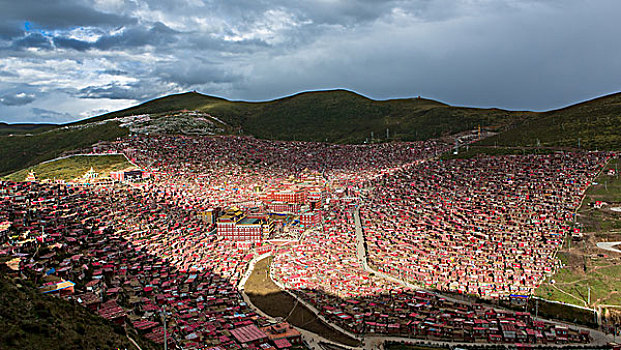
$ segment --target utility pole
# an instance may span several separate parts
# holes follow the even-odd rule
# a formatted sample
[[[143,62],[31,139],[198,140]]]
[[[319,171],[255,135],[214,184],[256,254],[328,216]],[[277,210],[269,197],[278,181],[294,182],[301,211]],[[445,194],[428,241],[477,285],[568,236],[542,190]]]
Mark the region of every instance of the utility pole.
[[[599,327],[599,319],[597,310],[596,310],[594,306],[593,310],[594,314],[594,321]]]
[[[588,300],[587,304],[590,305],[590,298],[591,300],[590,296],[591,292],[591,288],[592,287],[588,286]]]
[[[163,319],[164,330],[164,350],[167,350],[167,337],[166,320],[166,308],[164,304],[163,307],[163,314],[164,320]]]

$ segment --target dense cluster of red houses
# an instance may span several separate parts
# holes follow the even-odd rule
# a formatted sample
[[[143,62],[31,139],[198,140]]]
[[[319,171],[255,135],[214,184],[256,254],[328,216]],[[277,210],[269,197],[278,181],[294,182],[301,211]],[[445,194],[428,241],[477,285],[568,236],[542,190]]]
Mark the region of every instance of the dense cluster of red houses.
[[[45,287],[64,282],[72,282],[73,290],[62,289],[54,290],[63,297],[75,300],[107,319],[120,324],[127,323],[156,343],[164,343],[163,317],[167,318],[168,341],[171,346],[178,345],[186,349],[229,349],[242,347],[268,349],[290,348],[301,341],[300,334],[285,324],[275,325],[254,313],[242,300],[236,288],[236,282],[251,256],[246,252],[208,235],[197,225],[190,212],[177,208],[171,208],[167,204],[140,191],[124,188],[109,189],[77,187],[68,187],[56,184],[18,183],[0,182],[0,222],[10,222],[10,228],[4,232],[0,254],[18,257],[17,269]],[[241,331],[252,327],[257,337],[250,339],[239,336]],[[280,329],[287,329],[286,336],[282,336]]]
[[[363,270],[360,260],[356,257],[355,230],[351,206],[336,204],[326,215],[322,229],[306,234],[298,245],[282,250],[273,259],[273,277],[318,309],[325,318],[356,334],[385,334],[438,340],[472,342],[550,344],[581,343],[589,341],[589,332],[566,327],[549,322],[536,321],[529,313],[500,310],[478,304],[471,304],[446,298],[421,290],[410,289]]]
[[[381,179],[364,201],[362,215],[371,264],[379,270],[428,287],[490,297],[499,297],[511,294],[531,295],[545,276],[552,273],[556,265],[555,254],[564,237],[573,229],[570,225],[573,213],[580,204],[583,193],[610,155],[606,153],[560,153],[543,156],[511,156],[424,163]]]
[[[97,152],[123,152],[152,175],[142,183],[95,186],[0,182],[0,226],[0,255],[12,256],[13,265],[52,292],[76,300],[111,321],[128,323],[155,342],[164,342],[162,316],[167,317],[169,342],[187,348],[221,349],[238,348],[263,349],[296,347],[301,338],[288,324],[273,325],[246,306],[236,288],[252,257],[274,250],[267,241],[275,225],[269,212],[295,212],[306,231],[299,242],[274,251],[273,278],[316,307],[329,320],[357,334],[378,333],[469,342],[588,343],[590,333],[533,319],[528,313],[507,312],[476,304],[467,304],[424,291],[407,288],[364,270],[357,252],[353,210],[360,206],[370,265],[384,273],[430,287],[491,296],[509,293],[529,293],[554,264],[554,251],[567,229],[565,224],[583,191],[609,155],[600,153],[487,158],[444,162],[431,158],[449,147],[435,141],[371,145],[332,145],[320,143],[267,141],[244,137],[188,137],[182,136],[134,136],[95,148]]]
[[[443,145],[433,141],[387,145],[383,144],[362,146],[356,145],[335,145],[307,142],[285,142],[262,140],[246,137],[225,137],[135,136],[115,143],[96,146],[96,152],[124,152],[136,163],[149,170],[154,179],[145,185],[146,191],[169,197],[174,204],[202,212],[215,208],[235,207],[240,209],[259,208],[263,212],[301,215],[300,221],[305,227],[317,224],[321,214],[313,211],[320,209],[328,197],[329,190],[362,183],[388,169],[404,165],[431,156],[444,149]],[[230,215],[225,211],[218,221],[217,230],[220,236],[231,240],[260,242],[272,232],[273,227],[266,218],[252,217],[244,213]]]

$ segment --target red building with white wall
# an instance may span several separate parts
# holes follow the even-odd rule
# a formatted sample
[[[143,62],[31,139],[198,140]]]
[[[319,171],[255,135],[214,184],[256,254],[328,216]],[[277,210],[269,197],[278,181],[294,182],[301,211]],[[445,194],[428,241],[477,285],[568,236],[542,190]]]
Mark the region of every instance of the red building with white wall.
[[[317,225],[321,223],[321,212],[317,211],[309,211],[311,212],[306,212],[300,215],[300,223],[305,226],[308,227]]]
[[[262,241],[264,234],[267,237],[273,228],[273,224],[268,216],[252,215],[246,215],[240,210],[229,210],[219,218],[216,225],[217,231],[217,236],[227,240],[259,243]]]

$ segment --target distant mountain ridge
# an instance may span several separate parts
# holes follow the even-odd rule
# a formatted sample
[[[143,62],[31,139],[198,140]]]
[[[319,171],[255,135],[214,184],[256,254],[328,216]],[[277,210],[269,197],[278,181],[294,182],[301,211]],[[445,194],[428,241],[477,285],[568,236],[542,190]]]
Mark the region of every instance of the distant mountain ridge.
[[[225,133],[249,135],[265,139],[351,143],[424,140],[480,128],[494,131],[499,134],[477,142],[481,146],[542,147],[555,147],[608,150],[621,150],[621,97],[621,93],[615,93],[556,110],[544,112],[510,111],[494,108],[486,109],[452,106],[425,98],[406,98],[387,100],[374,100],[351,91],[339,89],[333,90],[304,92],[265,102],[234,101],[193,92],[164,96],[126,109],[63,125],[32,125],[0,124],[0,176],[55,157],[65,151],[82,147],[101,141],[113,140],[130,132],[127,128],[121,128],[119,122],[100,123],[112,119],[134,115],[168,115],[184,110],[205,113],[226,124]]]
[[[340,143],[358,143],[372,140],[400,140],[404,141],[423,140],[479,127],[505,127],[521,120],[531,113],[506,111],[498,109],[481,109],[461,107],[453,107],[437,101],[421,98],[407,98],[387,100],[374,100],[351,91],[339,89],[335,90],[304,92],[270,101],[260,102],[231,101],[194,92],[171,95],[149,101],[134,107],[77,122],[82,123],[132,115],[167,113],[184,109],[204,112],[220,119],[244,133],[262,138],[286,140],[326,141]]]
[[[509,130],[479,142],[482,145],[527,146],[567,147],[594,150],[621,150],[621,93],[615,93],[559,109],[535,114],[533,118],[528,118]]]

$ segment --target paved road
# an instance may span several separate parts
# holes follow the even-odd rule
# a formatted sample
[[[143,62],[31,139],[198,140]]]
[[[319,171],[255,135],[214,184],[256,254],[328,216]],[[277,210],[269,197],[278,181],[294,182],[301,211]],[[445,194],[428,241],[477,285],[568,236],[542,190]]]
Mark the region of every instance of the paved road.
[[[439,296],[445,299],[463,303],[469,301],[466,299],[457,299],[450,296],[427,290],[403,280],[398,279],[381,272],[375,270],[369,267],[367,261],[367,253],[365,248],[364,250],[364,239],[359,212],[359,208],[356,208],[354,212],[354,216],[357,244],[357,258],[359,259],[365,270],[383,278],[400,284],[415,290],[424,290],[428,292]],[[613,340],[611,336],[597,330],[585,327],[552,320],[544,319],[540,317],[533,317],[533,319],[571,327],[575,329],[586,330],[590,332],[593,338],[592,345],[604,345]],[[373,336],[373,338],[380,338],[386,340],[391,339],[397,339],[404,340],[409,338],[399,338],[379,336]],[[441,345],[448,344],[456,345],[457,343],[433,342]],[[613,245],[621,243],[621,242],[608,242]],[[494,307],[494,309],[507,310],[503,308]],[[365,339],[370,338],[367,335]]]
[[[437,293],[437,292],[425,289],[418,285],[416,285],[404,280],[396,278],[390,275],[372,268],[368,264],[367,250],[364,247],[364,238],[359,212],[359,208],[355,208],[354,215],[355,227],[357,243],[357,257],[361,263],[364,270],[384,279],[401,285],[413,290],[422,290],[435,295],[438,295],[443,298],[455,302],[467,302],[469,301],[467,297],[462,298],[458,298],[451,296]]]
[[[614,252],[619,253],[621,253],[621,249],[615,248],[613,247],[621,245],[621,241],[618,242],[600,242],[596,244],[598,248],[600,248],[605,250]]]
[[[270,272],[270,277],[275,284],[285,292],[289,294],[305,306],[321,320],[333,328],[356,339],[362,340],[362,347],[351,347],[331,341],[309,331],[296,327],[295,328],[300,331],[307,343],[313,350],[325,350],[320,344],[322,342],[337,345],[351,350],[366,349],[383,349],[383,345],[385,341],[392,341],[414,343],[423,343],[446,346],[455,345],[477,345],[477,343],[465,343],[434,341],[423,339],[414,339],[403,337],[396,337],[380,335],[366,335],[362,336],[353,334],[330,321],[321,315],[318,309],[287,289],[273,277]],[[411,284],[370,268],[367,263],[366,250],[364,247],[364,239],[358,210],[355,210],[354,217],[356,229],[357,247],[357,256],[366,271],[372,272],[381,277],[414,289],[420,289],[420,287]],[[274,319],[255,306],[245,292],[243,287],[254,269],[257,262],[272,255],[268,253],[256,257],[249,262],[249,266],[246,272],[238,284],[238,289],[244,301],[254,310],[260,315],[273,321]],[[591,345],[601,344],[605,344],[612,341],[612,337],[596,330],[575,325],[570,325],[571,327],[590,331],[594,339]],[[442,297],[460,302],[464,301],[441,295]],[[564,323],[546,320],[557,324],[568,325]],[[537,320],[544,320],[538,317]]]

